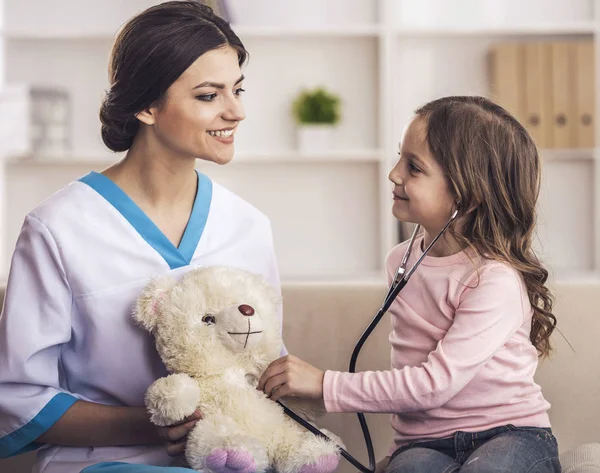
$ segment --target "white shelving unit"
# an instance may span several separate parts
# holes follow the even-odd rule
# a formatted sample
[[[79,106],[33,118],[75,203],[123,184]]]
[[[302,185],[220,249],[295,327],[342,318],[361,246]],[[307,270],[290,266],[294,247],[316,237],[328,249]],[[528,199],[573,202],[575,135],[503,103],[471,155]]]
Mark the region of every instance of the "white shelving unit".
[[[398,239],[397,225],[390,213],[391,201],[387,174],[395,162],[402,129],[420,104],[445,94],[489,94],[485,63],[486,52],[493,42],[512,39],[593,38],[598,43],[600,0],[285,0],[230,0],[234,29],[250,52],[245,95],[247,118],[237,135],[237,159],[225,168],[198,163],[210,176],[238,193],[270,216],[283,278],[298,280],[383,279],[383,258]],[[44,197],[91,169],[100,170],[119,158],[103,149],[99,135],[98,107],[107,84],[107,60],[115,32],[132,14],[157,2],[150,0],[85,0],[5,0],[6,81],[63,86],[70,92],[72,107],[72,152],[62,160],[46,161],[9,159],[6,167],[3,273],[24,215]],[[539,250],[557,278],[564,279],[575,273],[600,278],[600,170],[598,150],[541,150],[546,165],[540,207]],[[299,88],[324,85],[343,97],[343,120],[336,132],[335,148],[325,155],[304,156],[295,151],[295,126],[290,115],[290,104]]]

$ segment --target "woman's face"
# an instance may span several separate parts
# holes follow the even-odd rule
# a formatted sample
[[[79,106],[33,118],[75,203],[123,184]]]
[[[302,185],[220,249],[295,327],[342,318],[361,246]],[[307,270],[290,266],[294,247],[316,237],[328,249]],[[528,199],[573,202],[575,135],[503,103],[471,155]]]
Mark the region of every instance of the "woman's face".
[[[163,100],[148,110],[147,115],[137,117],[143,122],[147,124],[153,141],[171,155],[198,158],[220,164],[227,164],[234,156],[234,140],[239,122],[245,118],[244,108],[241,100],[243,75],[239,66],[237,53],[230,45],[207,52],[198,58],[169,88]],[[150,118],[149,122],[143,118]]]

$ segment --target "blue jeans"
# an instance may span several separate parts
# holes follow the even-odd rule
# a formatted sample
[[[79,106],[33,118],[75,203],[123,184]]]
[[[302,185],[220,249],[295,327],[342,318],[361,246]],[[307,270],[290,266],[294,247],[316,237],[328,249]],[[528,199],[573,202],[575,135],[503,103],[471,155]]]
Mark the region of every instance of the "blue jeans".
[[[558,457],[558,449],[557,442],[550,429],[533,427],[518,427],[508,425],[481,432],[471,433],[459,431],[449,438],[415,443],[399,448],[391,457],[386,473],[500,473],[560,473],[561,469]]]

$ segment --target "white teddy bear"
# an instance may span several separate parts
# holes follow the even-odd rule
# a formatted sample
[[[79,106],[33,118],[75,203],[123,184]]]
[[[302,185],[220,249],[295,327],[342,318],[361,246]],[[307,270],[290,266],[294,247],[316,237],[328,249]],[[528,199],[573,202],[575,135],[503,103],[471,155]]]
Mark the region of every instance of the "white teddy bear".
[[[166,426],[179,422],[199,409],[203,416],[188,436],[185,454],[190,466],[199,471],[218,473],[253,473],[273,469],[279,473],[331,473],[338,467],[339,451],[334,443],[317,437],[286,416],[281,408],[256,389],[256,383],[265,368],[280,355],[282,344],[277,310],[280,302],[273,288],[260,277],[237,269],[221,267],[208,267],[191,270],[178,282],[169,277],[153,281],[146,287],[137,303],[135,319],[155,336],[157,350],[171,375],[154,381],[146,393],[146,405],[156,426]],[[338,438],[323,429],[326,435],[338,442]],[[310,409],[304,405],[303,413]]]

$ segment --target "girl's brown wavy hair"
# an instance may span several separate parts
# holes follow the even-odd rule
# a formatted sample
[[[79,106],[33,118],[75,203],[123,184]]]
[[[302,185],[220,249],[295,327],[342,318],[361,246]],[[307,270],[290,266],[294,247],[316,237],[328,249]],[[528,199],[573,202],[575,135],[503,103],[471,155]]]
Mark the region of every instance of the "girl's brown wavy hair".
[[[547,356],[551,350],[550,337],[558,322],[552,312],[553,298],[546,284],[548,272],[537,257],[532,248],[536,222],[536,205],[539,193],[541,175],[539,154],[530,134],[509,112],[486,98],[474,96],[452,96],[433,101],[416,110],[416,115],[424,119],[427,127],[427,141],[432,154],[442,167],[460,204],[459,215],[449,230],[454,238],[464,247],[470,247],[483,257],[504,262],[520,273],[526,286],[533,313],[530,337],[540,356]]]

